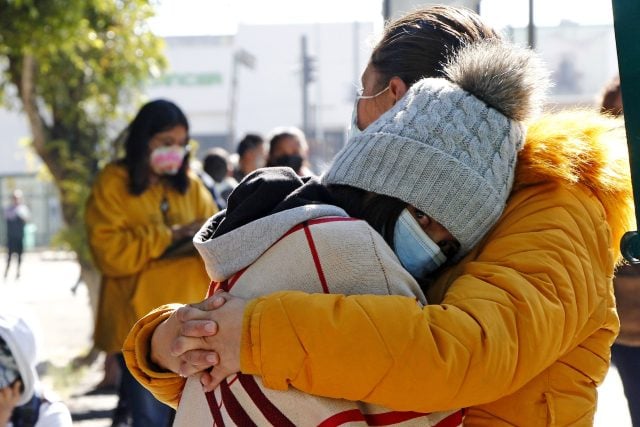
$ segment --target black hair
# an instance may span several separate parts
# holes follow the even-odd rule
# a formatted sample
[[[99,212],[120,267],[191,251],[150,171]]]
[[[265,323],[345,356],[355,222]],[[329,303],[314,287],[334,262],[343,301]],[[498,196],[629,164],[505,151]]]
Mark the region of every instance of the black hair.
[[[396,222],[401,213],[409,204],[397,198],[385,195],[369,192],[365,190],[346,185],[330,184],[327,188],[333,199],[335,205],[345,210],[349,216],[364,220],[381,235],[390,247],[394,247],[393,237]]]
[[[158,99],[143,105],[129,126],[127,137],[125,141],[125,156],[123,162],[129,173],[129,190],[131,194],[139,195],[145,192],[149,185],[149,178],[151,169],[150,162],[149,142],[157,133],[169,130],[177,126],[183,126],[188,134],[189,128],[186,116],[176,104],[167,100]],[[179,170],[175,175],[162,177],[169,185],[182,194],[186,193],[189,183],[187,172],[189,164],[189,156],[187,153]]]
[[[299,140],[299,136],[291,132],[286,131],[282,131],[277,133],[273,135],[269,141],[269,152],[268,154],[270,161],[276,149],[279,144],[283,141],[288,138],[294,138]]]
[[[264,140],[260,135],[250,133],[245,135],[243,139],[239,143],[237,149],[237,154],[242,158],[246,152],[255,148],[261,144],[263,144]]]
[[[228,172],[228,153],[223,148],[214,148],[207,153],[203,160],[203,170],[217,182],[221,182],[226,176]]]
[[[464,45],[472,42],[501,37],[494,29],[483,22],[477,14],[469,10],[450,6],[434,6],[417,10],[389,23],[386,27],[382,38],[375,47],[371,55],[370,63],[380,75],[378,83],[379,88],[387,84],[392,77],[399,76],[408,87],[425,77],[444,77],[443,68],[448,58]]]
[[[601,96],[600,105],[600,113],[617,117],[621,116],[623,114],[623,110],[621,94],[621,86],[619,76],[614,76],[607,84],[604,88]]]

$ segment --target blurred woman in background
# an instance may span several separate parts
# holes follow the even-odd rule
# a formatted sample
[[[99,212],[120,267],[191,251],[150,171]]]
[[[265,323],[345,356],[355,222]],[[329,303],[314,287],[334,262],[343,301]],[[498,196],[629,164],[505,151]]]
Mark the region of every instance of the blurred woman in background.
[[[209,192],[189,169],[189,125],[184,113],[173,102],[158,99],[144,105],[129,126],[125,147],[125,157],[107,165],[96,178],[86,210],[86,222],[93,258],[102,275],[102,286],[94,339],[97,347],[109,353],[120,352],[127,333],[136,320],[158,305],[178,301],[186,303],[201,300],[210,280],[191,242],[192,237],[206,219],[217,211]],[[163,426],[170,424],[171,410],[157,400],[130,376],[120,356],[122,371],[120,394],[131,409],[134,427]],[[166,282],[167,277],[179,278],[171,283]]]

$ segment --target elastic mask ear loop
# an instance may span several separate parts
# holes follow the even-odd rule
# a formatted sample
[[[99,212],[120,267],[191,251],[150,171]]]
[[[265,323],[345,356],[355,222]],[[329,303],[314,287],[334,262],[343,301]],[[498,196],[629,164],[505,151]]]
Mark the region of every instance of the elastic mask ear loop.
[[[383,93],[390,89],[390,85],[387,85],[386,87],[377,93],[373,95],[363,95],[361,94],[363,90],[362,88],[359,92],[359,94],[356,98],[356,101],[358,101],[362,99],[372,99],[377,97]]]

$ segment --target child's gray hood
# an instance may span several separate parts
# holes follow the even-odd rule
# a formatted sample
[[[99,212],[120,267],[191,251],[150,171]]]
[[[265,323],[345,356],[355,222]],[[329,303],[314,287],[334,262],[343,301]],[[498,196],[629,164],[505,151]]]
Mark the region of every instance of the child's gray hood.
[[[218,237],[213,237],[215,230],[215,217],[210,218],[196,235],[192,241],[204,261],[206,269],[211,279],[215,281],[222,281],[250,265],[292,228],[305,221],[321,217],[331,216],[348,217],[347,213],[341,208],[331,205],[320,204],[302,206],[278,212],[272,215],[260,218]]]
[[[298,177],[291,168],[266,168],[257,170],[246,177],[233,191],[229,197],[227,209],[218,213],[209,219],[193,239],[193,243],[203,259],[208,273],[212,280],[221,281],[250,265],[289,230],[302,222],[319,217],[330,216],[348,217],[347,213],[342,209],[333,205],[333,199],[327,189],[314,177]]]

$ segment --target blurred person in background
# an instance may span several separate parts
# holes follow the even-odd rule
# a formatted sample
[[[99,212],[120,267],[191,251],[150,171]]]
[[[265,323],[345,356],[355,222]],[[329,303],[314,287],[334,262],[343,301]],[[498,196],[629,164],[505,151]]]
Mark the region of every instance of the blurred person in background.
[[[248,174],[259,168],[264,166],[265,158],[264,139],[259,134],[246,134],[238,145],[237,150],[238,160],[233,172],[233,177],[238,183]]]
[[[192,162],[191,167],[195,174],[200,179],[202,183],[207,189],[211,195],[214,202],[218,210],[225,209],[226,205],[226,200],[222,196],[219,191],[213,178],[209,174],[204,171],[202,163],[197,160]]]
[[[615,264],[620,261],[619,239],[633,226],[632,193],[624,132],[611,132],[616,120],[589,111],[565,111],[545,115],[527,124],[525,145],[518,155],[514,184],[502,216],[479,245],[457,264],[443,271],[427,289],[428,306],[420,307],[411,297],[390,295],[339,295],[285,291],[246,300],[224,293],[216,294],[205,306],[181,308],[184,335],[175,343],[184,365],[203,372],[201,381],[209,390],[233,372],[260,376],[267,387],[282,391],[291,388],[318,395],[377,403],[397,410],[427,412],[465,406],[465,425],[593,425],[597,401],[597,386],[602,383],[609,367],[610,347],[619,331],[612,282]],[[426,77],[442,77],[447,56],[471,42],[501,37],[474,12],[449,6],[435,6],[417,10],[387,25],[381,41],[376,45],[362,77],[363,90],[354,107],[354,131],[364,131],[388,117],[412,85]],[[398,174],[430,174],[431,170],[416,171],[402,166],[407,163],[401,151],[385,150],[374,137],[364,151],[348,143],[342,150],[351,150],[351,162],[375,164],[382,156],[399,157]],[[383,187],[389,184],[386,174],[360,174],[356,169],[353,177]],[[176,380],[160,371],[151,384],[159,392]],[[483,119],[476,124],[486,134],[499,134]],[[456,131],[455,114],[441,132]],[[467,190],[475,180],[460,182],[460,190]],[[469,150],[468,162],[475,162],[475,150]],[[513,90],[504,85],[496,95]]]
[[[62,401],[53,393],[45,389],[40,381],[36,368],[38,353],[37,341],[32,328],[25,318],[9,313],[6,308],[0,308],[0,427],[71,427],[72,421],[69,411]]]
[[[222,148],[218,147],[208,151],[202,161],[203,170],[214,180],[214,184],[217,191],[220,195],[225,205],[221,209],[226,208],[226,202],[232,190],[236,187],[238,183],[233,177],[233,169],[229,160],[229,153]]]
[[[640,264],[631,264],[625,263],[617,268],[614,280],[614,289],[618,314],[620,318],[620,332],[612,348],[612,363],[616,366],[622,381],[630,412],[633,426],[640,427]],[[616,76],[604,87],[600,102],[600,110],[602,114],[618,117],[623,117],[622,95],[619,76]]]
[[[603,114],[615,117],[623,117],[623,110],[621,86],[619,76],[615,76],[604,86],[599,104],[601,114]]]
[[[125,146],[125,157],[109,164],[101,171],[94,182],[85,215],[89,241],[94,261],[102,275],[102,284],[94,339],[96,347],[109,353],[119,353],[128,331],[138,319],[159,304],[177,301],[186,303],[200,300],[209,283],[208,276],[191,242],[192,237],[206,219],[217,211],[210,194],[198,178],[189,169],[189,127],[187,119],[178,106],[168,100],[156,100],[143,105],[129,126]],[[119,361],[122,368],[120,394],[130,408],[134,427],[165,426],[171,424],[172,410],[158,401],[130,375],[120,354]],[[128,422],[119,418],[116,410],[114,425]],[[166,277],[175,277],[179,279],[168,283]]]
[[[290,167],[300,176],[308,176],[313,174],[308,167],[308,145],[304,133],[299,129],[295,127],[279,127],[274,129],[270,132],[269,143],[269,148],[266,167],[281,166]]]
[[[30,217],[30,211],[23,199],[23,194],[21,190],[16,189],[12,192],[10,205],[5,208],[4,213],[6,222],[7,242],[7,257],[6,266],[3,278],[7,278],[12,257],[16,255],[17,260],[15,277],[17,280],[20,276],[21,261],[24,248],[24,237],[25,227]]]

